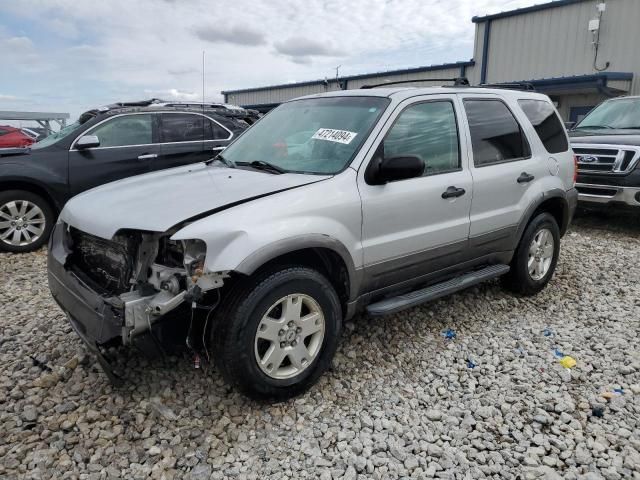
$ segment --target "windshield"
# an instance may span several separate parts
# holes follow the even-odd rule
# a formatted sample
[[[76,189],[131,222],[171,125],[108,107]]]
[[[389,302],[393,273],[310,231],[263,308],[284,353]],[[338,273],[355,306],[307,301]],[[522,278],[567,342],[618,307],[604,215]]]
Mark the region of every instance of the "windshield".
[[[640,129],[640,98],[633,99],[623,99],[610,101],[603,103],[590,112],[575,128],[633,129]]]
[[[82,124],[78,121],[77,121],[69,125],[39,141],[31,145],[31,149],[37,149],[49,146],[61,140],[74,132]]]
[[[268,163],[288,172],[319,174],[335,174],[346,168],[368,135],[371,129],[389,102],[388,98],[378,97],[343,97],[318,98],[288,102],[278,107],[263,118],[241,136],[225,150],[223,155],[226,160],[238,165],[245,165],[256,161]]]

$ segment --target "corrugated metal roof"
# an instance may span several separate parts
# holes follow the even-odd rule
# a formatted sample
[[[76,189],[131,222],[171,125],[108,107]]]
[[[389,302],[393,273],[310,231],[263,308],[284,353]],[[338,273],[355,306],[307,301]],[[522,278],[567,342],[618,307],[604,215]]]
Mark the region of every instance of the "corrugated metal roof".
[[[453,68],[473,66],[475,62],[471,60],[444,64],[416,67],[404,69],[385,71],[347,76],[343,76],[339,78],[340,81],[347,80],[347,81],[361,79],[372,78],[382,76],[406,74],[437,70],[441,70]],[[323,79],[301,82],[258,87],[243,89],[221,91],[223,95],[258,91],[281,88],[300,87],[310,85],[322,84],[325,80]],[[327,80],[331,82],[335,80],[332,78]]]
[[[556,0],[550,2],[517,9],[484,16],[475,16],[472,18],[472,22],[479,23],[496,19],[505,18],[518,15],[525,14],[548,9],[560,7],[576,3],[587,1],[588,0]]]

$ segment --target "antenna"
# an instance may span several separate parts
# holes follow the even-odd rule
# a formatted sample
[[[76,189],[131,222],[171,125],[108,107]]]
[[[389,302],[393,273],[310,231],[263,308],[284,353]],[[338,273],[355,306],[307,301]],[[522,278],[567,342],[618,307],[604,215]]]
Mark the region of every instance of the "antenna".
[[[205,110],[205,52],[203,49],[202,54],[202,103],[201,107],[203,116],[201,117],[202,123],[202,128],[203,150],[204,148],[204,143],[206,135],[205,134],[205,120],[204,116]]]
[[[205,52],[203,49],[202,54],[202,98],[203,108],[204,110],[205,94]]]

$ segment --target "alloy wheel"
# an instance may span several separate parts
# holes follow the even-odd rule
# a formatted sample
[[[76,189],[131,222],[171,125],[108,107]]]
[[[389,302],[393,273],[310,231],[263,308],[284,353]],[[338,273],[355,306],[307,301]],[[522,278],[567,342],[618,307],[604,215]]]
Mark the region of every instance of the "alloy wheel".
[[[305,294],[291,294],[278,300],[267,311],[258,325],[255,337],[255,358],[258,365],[265,374],[274,379],[288,379],[301,373],[309,367],[320,352],[325,332],[325,319],[321,308],[317,301]]]
[[[555,243],[552,232],[546,228],[541,228],[534,236],[529,248],[528,259],[528,271],[530,276],[533,280],[538,281],[545,277],[549,270],[553,260]]]
[[[12,200],[0,206],[0,240],[5,243],[12,246],[24,246],[29,245],[37,241],[45,231],[46,223],[45,215],[42,209],[36,204],[26,200]]]

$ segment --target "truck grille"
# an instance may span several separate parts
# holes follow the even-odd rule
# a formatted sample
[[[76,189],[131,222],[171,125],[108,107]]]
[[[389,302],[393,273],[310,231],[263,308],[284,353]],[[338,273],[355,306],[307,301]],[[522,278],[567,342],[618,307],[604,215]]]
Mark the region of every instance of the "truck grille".
[[[91,286],[102,293],[114,295],[128,291],[130,287],[129,282],[132,275],[137,242],[135,238],[122,237],[115,241],[106,240],[72,228],[69,233],[72,241],[72,251],[67,264],[72,271]]]
[[[600,145],[596,146],[589,144],[573,144],[572,147],[578,162],[578,172],[585,173],[625,174],[631,171],[637,164],[640,157],[640,147],[626,146]]]

